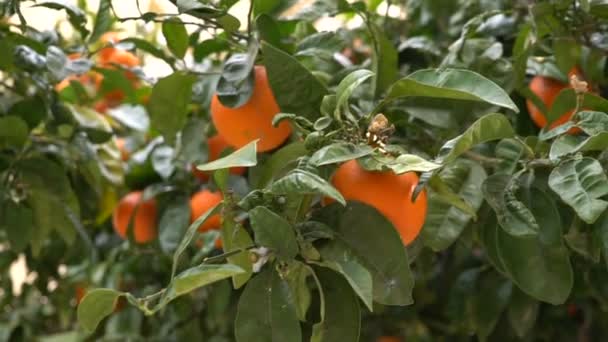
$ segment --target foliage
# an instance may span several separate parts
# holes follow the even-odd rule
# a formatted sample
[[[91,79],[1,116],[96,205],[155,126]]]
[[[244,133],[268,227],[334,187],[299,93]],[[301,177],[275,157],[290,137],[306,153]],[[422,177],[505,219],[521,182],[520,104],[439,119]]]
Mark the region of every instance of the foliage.
[[[0,1],[0,271],[0,341],[158,340],[259,341],[373,341],[388,335],[405,340],[497,340],[582,341],[607,338],[608,300],[608,118],[606,59],[608,52],[608,4],[593,0],[491,1],[481,0],[338,1],[317,0],[303,7],[291,0],[253,0],[242,23],[232,12],[239,0],[195,1],[172,0],[175,9],[167,14],[141,8],[139,17],[121,17],[111,0],[100,0],[98,8],[91,10],[86,1]],[[396,229],[380,209],[358,201],[348,201],[332,184],[332,174],[340,164],[355,159],[368,172],[417,173],[421,176],[413,197],[425,190],[429,208],[420,237],[405,247]],[[237,109],[256,96],[253,67],[264,66],[278,110],[270,126],[288,123],[293,131],[287,141],[273,151],[259,152],[256,136],[245,146],[228,146],[214,159],[206,141],[216,134],[209,108],[214,95],[226,107]],[[133,191],[143,191],[143,198],[157,204],[156,239],[143,245],[133,240],[138,220],[131,218],[124,241],[113,230],[112,214],[121,196]],[[31,5],[64,13],[73,30],[39,31],[33,28],[21,9]],[[526,86],[535,74],[562,82],[565,88],[549,104]],[[192,217],[187,199],[202,188],[221,193],[223,200],[198,217]],[[571,110],[573,117],[559,127],[535,127],[526,110],[526,99],[542,110],[550,124]],[[9,270],[17,260],[24,260],[29,274],[20,290],[14,293]],[[318,31],[315,21],[332,16],[348,24],[334,31]],[[147,67],[153,58],[167,65],[171,72],[158,78]],[[140,34],[117,33],[126,21],[136,22]],[[581,69],[587,89],[567,76],[574,67]],[[218,226],[204,232],[198,227],[216,220]]]

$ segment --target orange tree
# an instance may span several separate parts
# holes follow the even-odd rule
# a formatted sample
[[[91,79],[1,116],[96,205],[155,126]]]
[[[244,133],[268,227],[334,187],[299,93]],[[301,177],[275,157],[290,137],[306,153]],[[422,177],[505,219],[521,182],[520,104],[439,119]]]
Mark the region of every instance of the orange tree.
[[[86,1],[0,1],[0,178],[0,341],[144,340],[267,341],[354,341],[483,340],[583,341],[607,338],[608,300],[606,261],[608,257],[608,101],[604,99],[608,48],[608,4],[597,0],[505,1],[377,1],[318,0],[307,3],[285,0],[253,0],[241,21],[229,11],[239,0],[174,0],[167,14],[139,7],[139,15],[127,17],[117,12],[110,0],[100,0],[92,11]],[[65,12],[74,33],[35,30],[21,11],[27,5]],[[337,16],[349,24],[334,31],[318,31],[315,21]],[[7,275],[17,260],[26,261],[26,281]],[[159,78],[147,65],[152,58],[171,70]],[[136,22],[137,35],[121,29],[124,22]]]

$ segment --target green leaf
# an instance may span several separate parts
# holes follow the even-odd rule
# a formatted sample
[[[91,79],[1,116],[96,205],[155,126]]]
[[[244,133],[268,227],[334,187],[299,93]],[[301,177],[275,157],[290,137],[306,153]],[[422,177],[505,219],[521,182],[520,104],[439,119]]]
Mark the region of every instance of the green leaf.
[[[165,303],[177,297],[193,291],[199,288],[213,283],[246,272],[239,267],[231,264],[216,265],[208,264],[204,264],[186,270],[177,275],[167,291],[167,295]]]
[[[34,223],[34,214],[31,209],[23,205],[19,205],[10,200],[3,202],[5,203],[0,202],[0,230],[4,230],[9,241],[11,250],[15,252],[20,252],[24,250],[30,242],[30,240],[37,229]]]
[[[149,130],[150,122],[148,114],[143,106],[127,104],[124,104],[117,107],[108,110],[108,115],[115,119],[127,127],[137,131],[143,132],[147,132]]]
[[[215,90],[219,100],[224,105],[233,108],[237,108],[246,104],[252,96],[255,83],[255,72],[253,72],[255,60],[258,52],[258,44],[255,42],[249,45],[248,53],[241,53],[233,54],[224,64],[221,76],[219,79]]]
[[[196,80],[195,76],[181,72],[177,72],[160,79],[153,87],[149,102],[147,107],[151,119],[152,127],[158,130],[165,138],[168,143],[172,144],[175,138],[176,133],[182,129],[187,120],[188,108],[192,94],[192,87]]]
[[[511,235],[494,225],[498,254],[508,276],[522,291],[536,299],[556,305],[564,303],[570,294],[573,284],[573,272],[569,257],[569,252],[562,240],[562,225],[559,213],[550,197],[539,188],[534,187],[528,190],[526,206],[529,207],[539,225],[538,235],[518,236]]]
[[[579,217],[588,224],[593,224],[608,207],[608,201],[600,199],[608,194],[608,179],[601,165],[597,160],[590,158],[582,158],[584,159],[569,160],[558,165],[551,173],[549,177],[549,186],[562,200],[575,210]]]
[[[569,37],[565,38],[555,38],[553,41],[553,49],[556,63],[562,73],[568,74],[570,70],[578,64],[581,56],[581,47],[575,39]]]
[[[269,248],[276,253],[280,260],[286,260],[293,259],[298,253],[298,244],[293,227],[285,219],[265,207],[259,206],[249,211],[249,216],[255,239],[257,245]]]
[[[520,112],[507,93],[492,81],[472,71],[446,68],[448,69],[432,69],[420,70],[396,82],[389,88],[386,96],[380,105],[379,108],[385,104],[394,100],[407,97],[426,97],[457,100],[466,100],[487,103]]]
[[[345,342],[358,342],[359,338],[361,321],[359,305],[355,295],[347,282],[341,276],[330,270],[316,267],[315,272],[322,287],[322,293],[325,303],[324,307],[325,311],[322,315],[324,319],[320,322],[314,325],[310,342],[332,342],[336,341]]]
[[[593,226],[593,232],[594,238],[599,242],[597,243],[600,245],[602,256],[603,254],[605,266],[608,268],[608,213],[604,213],[596,222]]]
[[[319,110],[324,95],[328,93],[326,88],[315,76],[293,57],[267,43],[262,43],[262,48],[264,55],[264,62],[268,75],[270,85],[277,102],[282,112],[289,113],[296,113],[313,120],[320,116]]]
[[[204,164],[196,166],[199,171],[212,171],[220,169],[225,169],[235,167],[249,167],[257,165],[257,143],[259,139],[257,139],[226,156]]]
[[[429,172],[437,169],[441,167],[441,165],[428,161],[421,157],[417,155],[411,154],[403,154],[398,156],[395,160],[388,165],[389,168],[392,169],[395,174],[400,174],[410,172]]]
[[[283,147],[273,153],[271,157],[262,164],[262,168],[256,181],[254,182],[256,185],[255,187],[259,189],[267,187],[272,181],[274,179],[281,176],[284,171],[294,166],[296,160],[301,157],[307,154],[308,152],[303,142],[294,142]]]
[[[576,106],[576,98],[577,96],[573,88],[567,88],[562,90],[561,90],[553,102],[550,109],[546,115],[548,123],[551,124],[566,113],[574,110]],[[603,112],[608,112],[608,100],[592,93],[587,92],[582,95],[583,99],[581,107],[587,110],[595,110]]]
[[[311,157],[309,161],[312,165],[319,166],[339,163],[366,156],[372,153],[374,149],[368,145],[357,145],[345,142],[338,142],[326,146],[316,151]]]
[[[376,76],[373,81],[374,96],[377,98],[385,92],[397,78],[399,74],[398,57],[398,53],[392,42],[382,30],[382,29],[368,20],[366,20],[366,24],[374,42],[374,52],[372,55],[372,71]]]
[[[477,334],[480,340],[485,341],[488,336],[492,333],[502,313],[505,309],[510,299],[512,289],[512,285],[510,281],[504,278],[495,272],[482,274],[478,282],[478,289],[473,301],[474,308],[473,313]]]
[[[108,121],[101,115],[94,110],[90,108],[82,106],[68,106],[68,108],[73,117],[79,125],[79,129],[85,131],[92,142],[97,143],[103,143],[108,141],[112,136],[112,129]]]
[[[228,253],[240,250],[242,250],[228,257],[229,262],[242,268],[246,272],[235,276],[232,279],[234,288],[239,288],[245,284],[250,278],[252,274],[252,261],[250,257],[249,251],[245,250],[254,246],[253,241],[249,234],[242,225],[238,222],[235,214],[231,207],[225,207],[223,212],[221,233],[224,252]]]
[[[470,204],[465,201],[447,184],[436,174],[426,173],[421,176],[422,179],[419,182],[413,194],[415,195],[424,188],[422,187],[428,185],[432,190],[436,199],[457,208],[471,216],[475,220],[477,219],[476,215],[476,211]],[[424,178],[428,175],[429,179]]]
[[[494,152],[496,158],[500,159],[500,164],[499,164],[496,172],[499,173],[512,174],[517,169],[518,163],[521,158],[524,154],[524,148],[521,143],[515,139],[511,138],[507,138],[502,140],[497,144]]]
[[[412,303],[412,292],[414,280],[409,264],[407,252],[399,235],[391,223],[373,207],[354,201],[349,201],[345,208],[335,203],[325,207],[313,215],[313,219],[328,224],[336,233],[335,238],[341,240],[359,259],[362,265],[371,273],[373,281],[373,297],[376,302],[387,305],[407,305]]]
[[[234,16],[230,14],[226,14],[216,19],[218,23],[224,30],[226,32],[230,33],[238,31],[241,25],[240,21]]]
[[[429,247],[435,251],[439,251],[447,248],[457,239],[473,217],[454,206],[449,204],[437,197],[433,191],[429,191],[428,202],[428,209],[425,222],[422,230],[421,237],[425,245]],[[487,177],[486,171],[477,163],[471,161],[459,159],[454,163],[445,168],[441,171],[440,176],[444,182],[476,211],[478,210],[483,202],[483,196],[481,188],[484,181]]]
[[[208,219],[212,216],[216,214],[223,209],[223,203],[219,203],[205,212],[202,216],[198,217],[188,228],[185,233],[182,239],[176,249],[173,256],[172,277],[175,275],[180,257],[184,252],[190,244],[199,227]]]
[[[523,338],[531,331],[535,324],[538,316],[540,303],[524,293],[517,288],[513,288],[511,299],[507,311],[508,319],[516,334],[519,338]]]
[[[581,256],[596,264],[600,261],[601,251],[601,239],[597,239],[597,234],[588,230],[582,221],[578,220],[574,220],[570,227],[568,233],[564,236],[564,240],[567,246],[573,251],[577,253]]]
[[[21,181],[28,191],[27,203],[34,213],[34,220],[37,230],[31,241],[35,256],[40,250],[41,245],[45,240],[50,232],[56,230],[69,245],[75,240],[76,236],[74,221],[79,219],[80,213],[80,208],[78,199],[72,188],[65,169],[51,160],[41,157],[35,157],[20,161],[17,165],[17,169],[21,176]]]
[[[311,194],[309,195],[319,194],[327,196],[334,199],[342,204],[346,203],[343,197],[329,182],[315,174],[304,170],[295,169],[283,177],[275,181],[270,188],[273,193],[278,194]]]
[[[591,136],[599,134],[608,131],[608,114],[601,112],[584,110],[576,113],[574,119],[576,122],[576,126],[580,128],[587,134]]]
[[[27,140],[29,132],[28,126],[26,122],[20,118],[16,116],[5,116],[0,118],[0,147],[4,147],[8,146],[15,147],[19,147],[23,145]]]
[[[83,328],[90,332],[95,331],[98,325],[104,318],[112,313],[119,298],[125,294],[111,289],[93,289],[95,290],[88,291],[78,306],[77,313],[78,322]]]
[[[305,322],[306,320],[307,313],[311,303],[311,292],[308,286],[307,278],[311,275],[310,268],[303,263],[296,261],[288,263],[287,271],[282,275],[289,285],[291,294],[295,305],[297,316],[300,321]]]
[[[237,342],[266,342],[270,341],[293,342],[301,342],[301,328],[296,313],[295,304],[288,285],[272,268],[268,268],[249,281],[239,300],[235,324],[235,333]]]
[[[165,39],[168,47],[175,56],[181,59],[184,57],[189,45],[189,39],[187,31],[185,26],[179,18],[176,17],[163,21],[162,26],[162,32]]]
[[[176,250],[189,226],[191,216],[189,199],[186,195],[173,195],[162,213],[158,224],[159,236],[159,243],[162,250],[166,253],[171,253]]]
[[[126,38],[119,43],[131,43],[138,49],[146,52],[155,57],[165,61],[168,65],[173,66],[175,62],[175,57],[171,56],[166,52],[162,49],[144,39],[136,38],[130,37],[132,38]]]
[[[275,20],[269,15],[265,14],[260,14],[256,19],[256,27],[260,35],[260,40],[265,41],[271,45],[283,48],[281,41],[282,40],[280,29],[277,24]]]
[[[374,73],[368,70],[363,69],[359,69],[352,72],[345,77],[338,85],[336,89],[336,95],[337,99],[335,112],[334,113],[334,118],[341,119],[341,110],[346,114],[348,118],[352,118],[354,122],[358,122],[350,113],[349,105],[348,101],[354,90],[360,85],[368,79],[374,75]]]
[[[93,27],[93,31],[89,37],[89,42],[95,42],[106,32],[110,30],[113,22],[113,18],[111,12],[111,0],[100,0],[99,3],[98,9],[96,13]]]
[[[602,132],[595,135],[585,138],[569,135],[563,135],[556,139],[551,146],[549,156],[552,161],[556,161],[564,156],[581,152],[594,151],[602,151],[608,148],[608,132]]]
[[[508,119],[503,114],[494,113],[485,115],[476,121],[461,135],[446,142],[441,148],[437,157],[437,161],[444,164],[448,163],[454,160],[459,156],[476,145],[490,141],[513,137],[515,133]]]
[[[373,310],[372,277],[370,273],[360,262],[355,254],[340,240],[333,240],[319,247],[323,262],[319,265],[327,267],[343,275],[348,282],[350,286],[364,303],[371,313]]]
[[[536,235],[539,230],[539,225],[534,216],[528,207],[518,199],[514,190],[519,186],[519,176],[513,176],[502,174],[494,174],[487,178],[483,184],[482,188],[485,199],[494,210],[501,228],[510,235],[517,236]]]

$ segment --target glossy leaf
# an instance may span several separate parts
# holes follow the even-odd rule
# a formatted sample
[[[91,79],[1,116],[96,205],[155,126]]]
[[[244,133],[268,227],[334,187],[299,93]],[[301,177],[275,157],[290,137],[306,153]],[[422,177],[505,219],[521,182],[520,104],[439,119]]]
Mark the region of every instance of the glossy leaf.
[[[496,226],[496,238],[498,249],[498,253],[506,272],[513,282],[525,293],[536,299],[556,305],[564,303],[567,299],[573,286],[573,272],[569,257],[569,253],[562,240],[562,225],[559,214],[551,198],[539,188],[531,188],[528,193],[529,198],[526,204],[534,215],[539,226],[538,235],[518,236],[511,235]]]
[[[547,120],[549,124],[555,121],[566,113],[575,109],[576,105],[576,96],[577,96],[572,88],[566,88],[559,92],[547,114]],[[588,92],[583,94],[583,99],[581,107],[587,110],[595,110],[603,112],[608,112],[608,100],[605,99],[599,96]]]
[[[110,30],[113,20],[111,12],[111,0],[100,0],[98,8],[96,14],[92,32],[89,38],[89,42],[95,42],[105,33]]]
[[[257,165],[257,157],[256,153],[258,140],[255,140],[226,156],[207,163],[197,166],[197,169],[201,171],[212,171],[220,169],[225,169],[235,167],[249,167]]]
[[[398,77],[399,67],[399,58],[397,50],[390,39],[385,34],[380,27],[370,21],[366,21],[369,31],[375,42],[374,47],[374,52],[372,55],[372,70],[375,75],[372,86],[374,91],[374,95],[378,97],[385,92]]]
[[[311,304],[312,299],[311,292],[309,288],[307,280],[311,273],[310,267],[306,266],[303,262],[294,261],[288,264],[288,270],[284,273],[284,278],[289,286],[291,294],[293,298],[297,316],[300,321],[305,322],[308,310]]]
[[[429,192],[427,216],[422,230],[421,237],[425,245],[436,251],[442,250],[450,246],[460,235],[464,229],[471,220],[472,216],[455,207],[443,201],[432,192]],[[445,168],[441,171],[440,176],[446,184],[475,210],[479,209],[483,201],[483,195],[481,189],[483,183],[487,176],[485,169],[478,164],[471,161],[463,160],[457,160],[455,163]]]
[[[589,151],[601,151],[608,148],[608,132],[602,132],[587,138],[583,138],[569,135],[563,135],[556,139],[551,146],[549,156],[551,160],[555,161],[566,155]]]
[[[590,158],[584,158],[577,160],[569,160],[558,165],[551,173],[549,177],[549,185],[554,192],[566,203],[573,208],[580,218],[588,224],[593,224],[608,207],[608,201],[600,199],[608,194],[608,179],[601,165],[597,160]]]
[[[485,198],[488,203],[494,210],[501,228],[510,235],[517,236],[536,235],[539,230],[539,225],[534,216],[528,207],[518,199],[514,190],[520,180],[504,174],[494,174],[486,179],[482,187],[483,193]]]
[[[253,94],[253,89],[255,82],[255,74],[253,71],[255,60],[258,50],[257,44],[251,44],[247,53],[241,53],[233,54],[224,64],[221,76],[217,82],[216,93],[220,102],[227,107],[237,108],[247,103]]]
[[[432,69],[420,70],[394,83],[389,89],[383,103],[384,104],[400,98],[413,97],[427,97],[457,100],[466,100],[487,103],[520,112],[517,107],[506,92],[490,80],[472,71],[448,68],[442,70]]]
[[[167,291],[167,302],[177,297],[213,283],[246,272],[239,267],[231,264],[216,265],[204,264],[186,270],[177,275]]]
[[[118,299],[123,295],[123,293],[110,289],[95,289],[88,292],[84,297],[78,306],[77,313],[78,322],[83,328],[91,332],[95,331],[99,323],[107,316],[113,312]]]
[[[266,208],[267,207],[259,206],[249,211],[249,216],[252,228],[254,232],[255,240],[257,245],[269,248],[275,252],[280,259],[285,260],[293,259],[298,253],[298,245],[293,227],[285,219]]]
[[[300,325],[296,313],[295,305],[288,285],[272,268],[268,268],[249,281],[239,300],[235,324],[235,333],[237,342],[267,342],[271,341],[292,342],[300,342],[302,338]]]
[[[349,201],[345,208],[335,203],[317,212],[315,219],[328,225],[336,232],[335,238],[344,243],[354,254],[358,256],[362,265],[371,273],[373,281],[373,297],[376,302],[387,305],[407,305],[412,303],[412,292],[414,279],[409,267],[408,257],[400,237],[391,223],[374,208],[359,202]]]
[[[309,162],[315,166],[319,166],[340,163],[366,156],[372,153],[374,149],[368,145],[357,145],[350,143],[342,142],[338,142],[326,146],[316,151],[311,157]]]
[[[320,115],[319,110],[323,96],[327,94],[327,90],[323,84],[309,71],[299,62],[294,58],[286,53],[267,43],[263,43],[262,48],[264,55],[264,62],[267,70],[269,82],[277,102],[282,112],[291,113],[296,113],[311,119],[315,119]]]
[[[345,77],[338,85],[336,91],[337,102],[336,103],[336,107],[334,115],[335,118],[341,118],[341,112],[347,113],[347,117],[353,117],[350,114],[349,105],[348,101],[354,90],[360,85],[375,74],[369,70],[361,69],[352,72]]]
[[[315,272],[323,289],[322,295],[325,301],[323,317],[323,321],[314,325],[310,342],[331,342],[335,341],[348,342],[355,342],[359,341],[360,326],[360,308],[356,297],[349,285],[341,276],[331,270],[320,268],[316,268]]]
[[[249,280],[252,275],[252,261],[248,250],[245,250],[254,246],[252,238],[242,225],[237,221],[235,212],[229,207],[225,207],[223,212],[221,233],[224,252],[228,253],[241,250],[228,257],[228,261],[244,270],[245,272],[237,275],[232,278],[233,287],[237,289],[243,286]]]
[[[343,275],[348,282],[350,286],[371,312],[373,311],[372,277],[370,273],[361,263],[357,256],[340,240],[333,240],[321,246],[319,250],[323,261],[321,265],[329,268]]]
[[[161,249],[166,253],[171,253],[175,251],[182,239],[189,226],[191,216],[189,198],[184,195],[173,196],[163,211],[158,222],[158,228],[159,234],[158,238]]]
[[[165,39],[168,47],[175,56],[179,58],[183,58],[187,50],[188,46],[188,42],[189,38],[185,26],[179,18],[171,18],[171,19],[163,21],[162,28],[162,32]]]
[[[180,131],[186,123],[188,111],[188,107],[192,96],[192,87],[196,79],[193,75],[180,72],[176,72],[166,77],[162,78],[154,85],[147,108],[150,116],[152,127],[158,130],[165,138],[167,142],[171,144],[175,138],[176,133]]]
[[[391,162],[388,166],[394,173],[399,174],[410,172],[429,172],[437,169],[441,167],[441,165],[435,163],[427,160],[417,155],[411,154],[403,154],[398,156],[395,160]]]
[[[445,164],[454,160],[460,155],[476,145],[490,141],[513,137],[514,131],[508,119],[502,114],[495,113],[483,116],[475,122],[462,134],[457,137],[450,140],[442,146],[437,157],[437,161]]]
[[[263,163],[260,174],[255,183],[257,188],[263,188],[268,186],[271,182],[274,179],[281,176],[283,172],[299,158],[307,154],[307,150],[303,142],[295,142],[281,148],[272,154],[270,158]]]
[[[295,169],[283,177],[275,181],[270,188],[273,193],[278,194],[299,194],[303,195],[307,194],[311,195],[318,194],[332,198],[342,204],[346,203],[343,197],[329,182],[315,174],[301,169]]]

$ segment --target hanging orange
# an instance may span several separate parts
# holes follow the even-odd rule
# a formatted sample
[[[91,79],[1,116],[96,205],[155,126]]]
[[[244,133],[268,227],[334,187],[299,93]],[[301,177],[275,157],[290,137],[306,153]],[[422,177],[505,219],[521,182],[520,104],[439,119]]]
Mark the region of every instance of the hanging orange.
[[[113,226],[118,235],[124,239],[127,239],[127,230],[132,216],[135,215],[132,226],[135,242],[140,243],[146,243],[155,239],[157,235],[157,205],[154,199],[141,202],[143,194],[141,191],[135,191],[128,194],[121,199],[114,211],[113,216]]]
[[[411,198],[419,179],[415,173],[411,172],[398,175],[391,171],[375,172],[364,170],[355,159],[341,165],[334,174],[332,182],[336,189],[348,200],[357,200],[375,208],[391,222],[399,233],[404,244],[409,244],[417,237],[425,221],[427,209],[427,197],[425,191],[421,192],[413,203]]]
[[[191,223],[193,222],[213,207],[222,201],[224,196],[219,192],[212,192],[206,189],[196,193],[192,196],[190,201],[191,215]],[[221,218],[219,214],[215,214],[208,218],[198,229],[199,232],[203,232],[214,229],[219,229],[221,225]]]
[[[285,120],[276,127],[272,127],[272,119],[280,110],[268,82],[266,70],[263,66],[254,66],[255,79],[253,93],[247,103],[237,108],[226,107],[218,99],[217,95],[213,96],[210,109],[213,122],[218,132],[226,141],[230,145],[236,148],[242,147],[255,139],[259,139],[257,146],[258,152],[269,151],[281,145],[291,134],[291,126]]]

